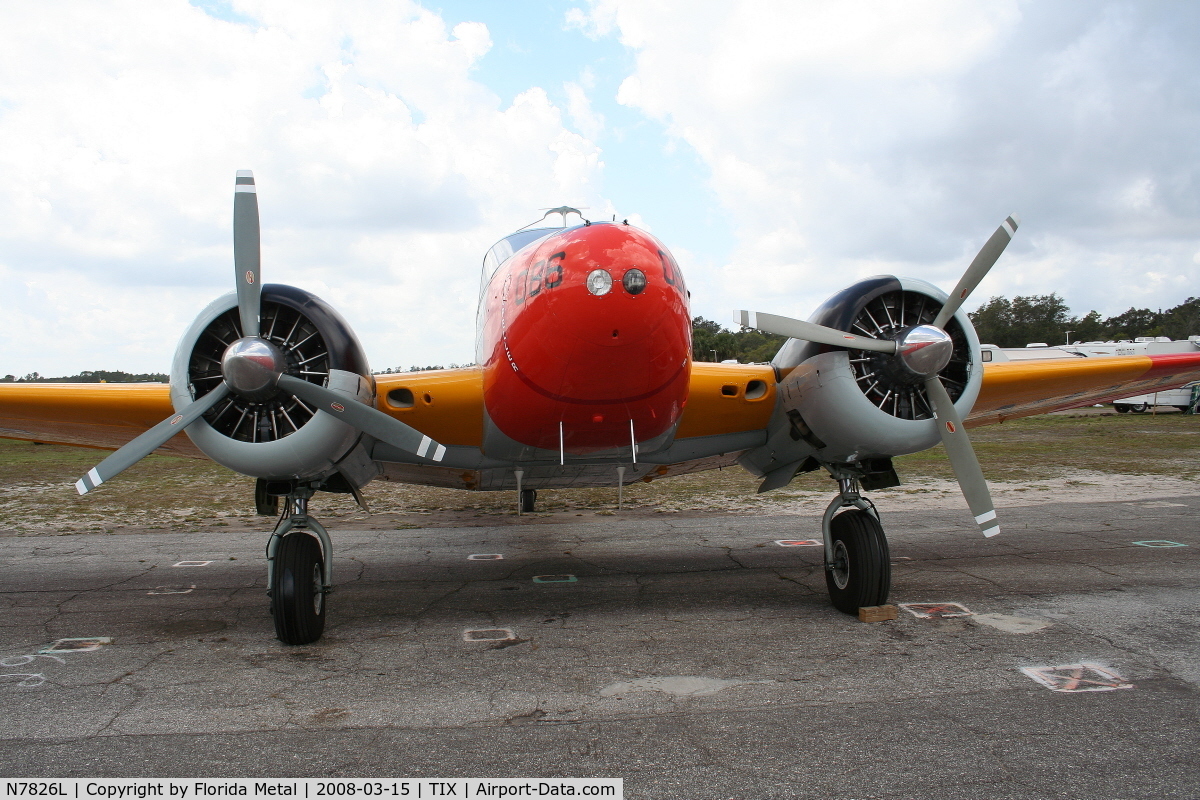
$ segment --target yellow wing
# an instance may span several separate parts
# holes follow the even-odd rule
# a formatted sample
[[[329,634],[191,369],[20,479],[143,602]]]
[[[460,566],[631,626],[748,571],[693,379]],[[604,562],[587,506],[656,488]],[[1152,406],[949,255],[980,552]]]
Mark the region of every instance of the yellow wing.
[[[1200,378],[1200,353],[995,363],[986,365],[980,395],[965,424],[972,427],[1175,387]],[[0,437],[110,449],[118,448],[173,413],[167,384],[126,384],[0,383]],[[481,368],[469,368],[376,376],[376,407],[446,445],[480,446],[484,415]],[[770,365],[734,365],[697,362],[692,365],[690,394],[675,437],[677,441],[766,430],[776,404],[776,377]],[[159,451],[183,456],[204,457],[182,433],[169,440]]]
[[[0,383],[0,437],[115,450],[173,413],[169,385],[156,383],[96,383],[78,384],[56,383]],[[185,456],[203,458],[202,454],[182,432],[162,446],[158,451]]]
[[[1178,387],[1200,378],[1200,353],[1149,355],[1006,362],[986,365],[980,395],[965,423],[969,427],[1002,422],[1011,419],[1105,402],[1132,395]]]

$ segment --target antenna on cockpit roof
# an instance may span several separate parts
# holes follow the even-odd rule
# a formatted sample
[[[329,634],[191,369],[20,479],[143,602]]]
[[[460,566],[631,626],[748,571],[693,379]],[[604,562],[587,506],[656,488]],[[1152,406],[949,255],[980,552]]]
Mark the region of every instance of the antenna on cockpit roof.
[[[580,209],[563,205],[555,208],[547,208],[539,209],[545,212],[542,218],[522,227],[518,231],[528,228],[544,220],[552,214],[560,214],[562,217],[562,226],[566,227],[566,219],[568,214],[577,214],[584,223],[590,224],[590,220],[583,217]]]

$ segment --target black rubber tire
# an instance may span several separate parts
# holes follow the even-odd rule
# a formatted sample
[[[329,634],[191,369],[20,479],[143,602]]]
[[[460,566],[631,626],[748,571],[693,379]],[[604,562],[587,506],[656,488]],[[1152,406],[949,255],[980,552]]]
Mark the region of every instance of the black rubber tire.
[[[1129,408],[1132,412],[1137,413],[1145,413],[1147,410],[1147,404],[1143,403],[1139,404],[1130,405]]]
[[[316,538],[303,532],[294,532],[284,537],[278,546],[274,564],[271,606],[277,637],[287,645],[300,645],[312,643],[321,637],[325,624],[325,596],[321,590],[323,579],[323,563],[320,545]]]
[[[852,509],[836,515],[831,522],[832,543],[837,561],[835,570],[826,570],[827,585],[833,607],[846,614],[857,615],[859,608],[885,604],[890,591],[890,556],[888,544],[881,526],[874,516],[860,509]]]
[[[529,489],[521,490],[520,499],[520,509],[522,513],[531,513],[535,511],[537,494],[536,490]]]
[[[1130,410],[1130,406],[1123,404],[1114,404],[1114,410],[1118,413],[1128,413]]]

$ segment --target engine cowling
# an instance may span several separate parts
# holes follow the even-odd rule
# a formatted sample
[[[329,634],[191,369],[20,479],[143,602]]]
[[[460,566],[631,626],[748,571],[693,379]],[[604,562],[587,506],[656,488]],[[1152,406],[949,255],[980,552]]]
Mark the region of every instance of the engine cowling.
[[[361,435],[356,429],[284,392],[270,392],[264,397],[252,399],[232,393],[186,429],[194,444],[213,460],[241,474],[271,480],[319,478],[334,472],[334,465],[351,451]],[[346,321],[329,305],[307,291],[284,285],[266,284],[261,289],[261,337],[275,347],[286,363],[285,373],[363,402],[370,403],[374,400],[374,383],[361,345]],[[242,336],[236,292],[216,299],[200,314],[181,338],[171,365],[171,398],[177,412],[217,387],[222,381],[221,361],[228,347]]]
[[[793,339],[787,341],[772,362],[781,376],[780,391],[781,405],[766,447],[747,454],[742,463],[759,474],[811,456],[826,464],[845,464],[912,453],[934,446],[941,438],[924,383],[925,377],[907,366],[905,359],[898,355],[848,349]],[[859,281],[831,298],[814,313],[810,321],[827,327],[877,339],[899,339],[917,326],[930,324],[948,298],[945,292],[922,280],[880,276]],[[949,362],[937,373],[962,418],[970,412],[981,387],[982,372],[979,340],[966,313],[959,309],[943,328],[953,344]]]

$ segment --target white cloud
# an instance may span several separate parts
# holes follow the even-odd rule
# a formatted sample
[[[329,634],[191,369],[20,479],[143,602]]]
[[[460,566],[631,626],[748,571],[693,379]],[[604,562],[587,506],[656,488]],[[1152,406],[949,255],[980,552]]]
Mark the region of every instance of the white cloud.
[[[614,24],[622,42],[636,50],[636,69],[621,82],[617,100],[667,124],[670,135],[694,148],[711,172],[710,184],[733,222],[738,242],[727,264],[690,276],[698,313],[725,321],[727,308],[742,305],[805,315],[830,294],[858,278],[887,271],[918,276],[950,288],[983,241],[1010,211],[1025,220],[1017,239],[976,295],[1059,292],[1081,313],[1092,307],[1113,314],[1133,305],[1172,306],[1195,292],[1198,275],[1192,256],[1200,239],[1199,129],[1200,12],[1182,4],[1022,4],[1014,1],[875,3],[694,0],[595,0],[593,25]]]
[[[596,140],[604,133],[604,116],[594,111],[585,88],[578,83],[568,82],[563,85],[568,98],[568,112],[575,127],[586,137],[591,140]]]
[[[58,374],[86,369],[167,370],[175,340],[199,308],[232,286],[231,225],[233,171],[251,167],[259,183],[265,279],[317,290],[352,322],[376,367],[472,360],[480,257],[493,240],[565,195],[596,206],[603,163],[595,144],[564,125],[563,112],[535,87],[506,106],[471,74],[492,44],[486,26],[468,21],[449,30],[441,18],[411,2],[325,4],[254,0],[234,3],[239,22],[223,21],[178,0],[158,3],[6,4],[0,12],[0,175],[0,296],[21,299],[0,321],[0,372]]]

